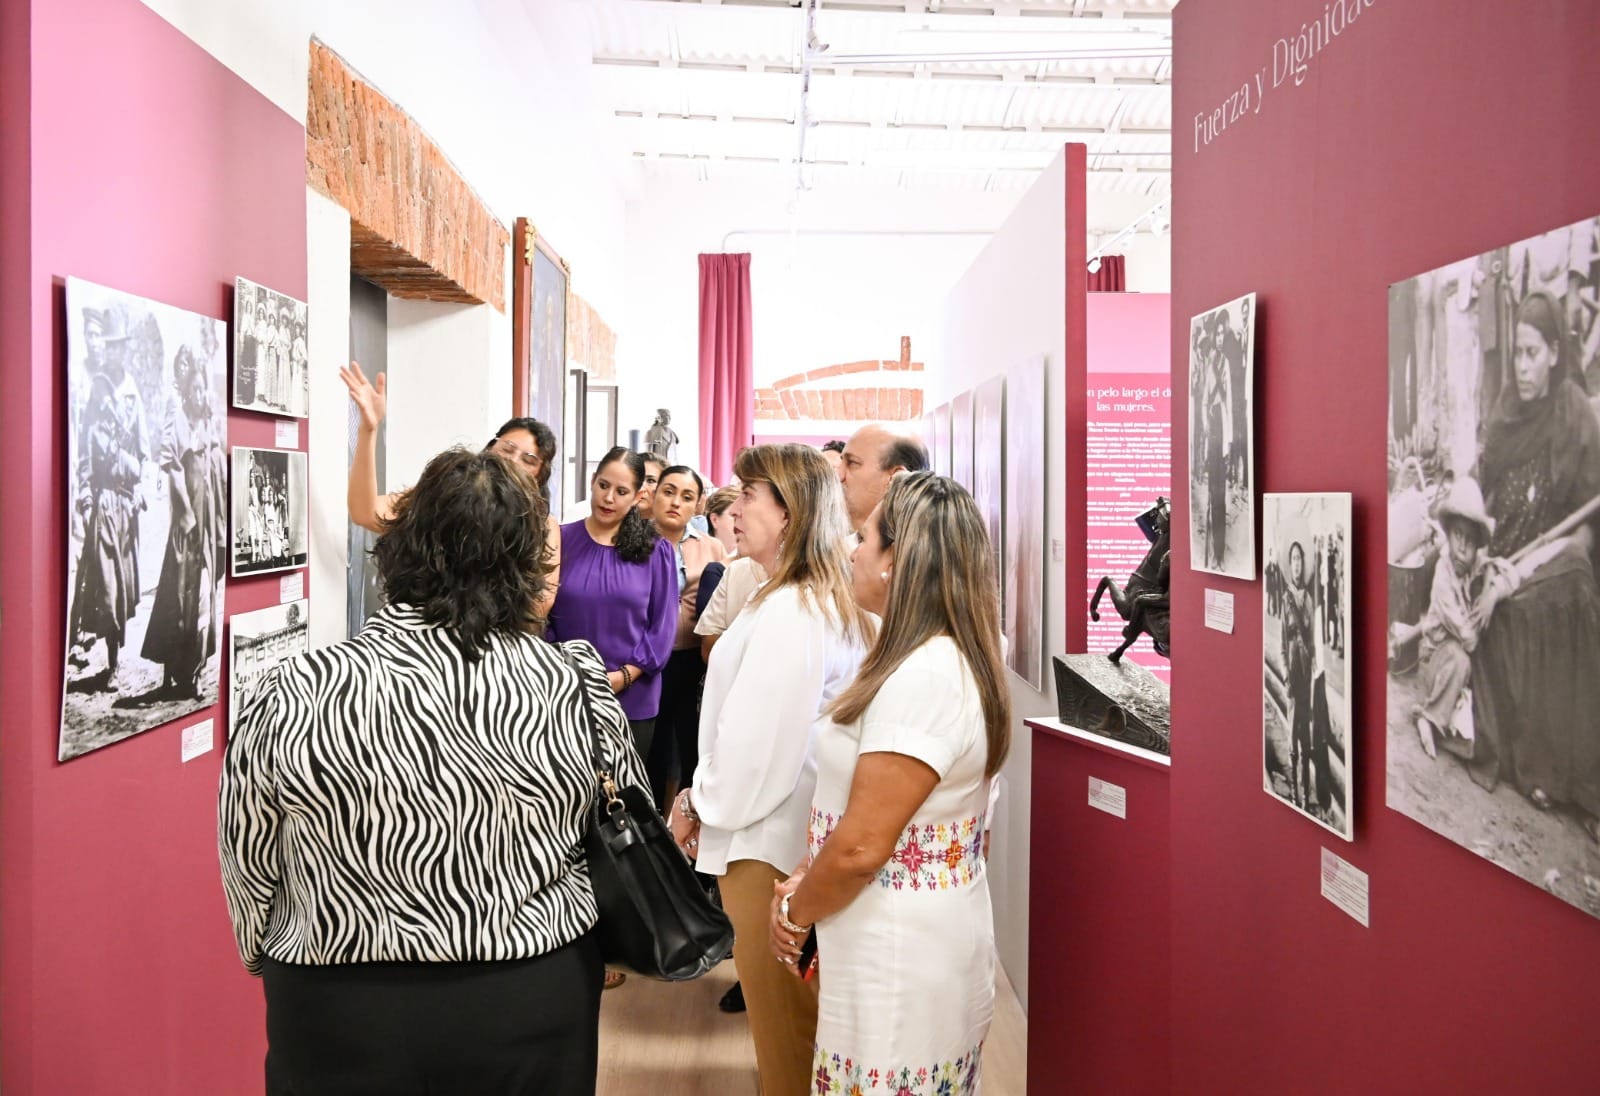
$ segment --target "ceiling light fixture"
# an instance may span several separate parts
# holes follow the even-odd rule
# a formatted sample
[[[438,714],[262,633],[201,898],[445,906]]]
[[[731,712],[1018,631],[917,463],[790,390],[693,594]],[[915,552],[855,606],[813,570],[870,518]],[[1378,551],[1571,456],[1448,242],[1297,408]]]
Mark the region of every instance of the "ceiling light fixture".
[[[1123,241],[1132,237],[1139,231],[1140,227],[1148,221],[1154,233],[1158,235],[1165,232],[1170,222],[1170,204],[1171,200],[1170,196],[1163,199],[1114,235],[1109,240],[1095,246],[1089,257],[1087,267],[1090,273],[1097,273],[1101,266],[1101,258],[1110,252]]]

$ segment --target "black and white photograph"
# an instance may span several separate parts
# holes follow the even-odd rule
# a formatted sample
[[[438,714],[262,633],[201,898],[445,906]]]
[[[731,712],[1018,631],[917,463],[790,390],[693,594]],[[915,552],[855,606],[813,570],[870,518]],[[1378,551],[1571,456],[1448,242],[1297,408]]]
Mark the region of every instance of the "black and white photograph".
[[[233,575],[237,577],[300,568],[307,563],[307,460],[304,452],[242,447],[232,450],[234,491],[232,539]]]
[[[973,484],[972,493],[979,512],[983,515],[996,561],[1003,559],[1003,469],[1005,446],[1004,424],[1005,412],[1005,376],[995,376],[976,387],[973,392],[974,404]],[[1002,588],[1002,612],[1005,594]]]
[[[1388,302],[1388,619],[1387,804],[1425,826],[1593,916],[1600,916],[1600,596],[1595,542],[1600,516],[1600,218],[1592,218],[1469,257],[1390,286]]]
[[[951,446],[951,409],[949,403],[944,403],[935,408],[931,416],[931,431],[927,439],[931,470],[938,474],[947,476],[951,474],[952,459]]]
[[[233,616],[229,622],[230,649],[229,736],[263,675],[284,661],[309,651],[308,601],[303,599]]]
[[[971,492],[973,486],[974,464],[974,429],[973,392],[969,390],[955,397],[951,402],[951,468],[949,475]]]
[[[1352,505],[1350,493],[1266,494],[1262,503],[1265,586],[1263,600],[1263,787],[1269,794],[1344,839],[1353,840],[1353,811],[1350,673],[1347,652],[1349,625],[1349,560]]]
[[[68,456],[67,638],[59,759],[66,761],[218,702],[226,556],[227,459],[225,322],[70,277],[66,286]]]
[[[309,376],[307,346],[308,304],[240,277],[235,282],[233,407],[300,419],[309,417]]]
[[[1253,397],[1255,293],[1248,294],[1191,319],[1189,371],[1190,503],[1191,567],[1196,570],[1249,580],[1256,578],[1253,427]]]
[[[1007,408],[1004,422],[1003,501],[1003,615],[1007,665],[1035,689],[1043,690],[1046,670],[1044,637],[1046,545],[1047,392],[1045,358],[1040,355],[1011,370],[1005,377]]]

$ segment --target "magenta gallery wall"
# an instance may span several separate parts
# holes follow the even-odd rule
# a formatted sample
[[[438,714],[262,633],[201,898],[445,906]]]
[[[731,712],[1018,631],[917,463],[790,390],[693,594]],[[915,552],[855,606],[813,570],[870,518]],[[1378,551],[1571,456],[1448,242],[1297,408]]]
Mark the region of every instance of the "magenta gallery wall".
[[[0,867],[0,1087],[16,1093],[227,1093],[259,1091],[265,1020],[258,984],[242,973],[235,954],[217,871],[215,808],[224,704],[60,765],[55,759],[62,693],[66,597],[65,278],[71,275],[231,322],[232,284],[238,274],[304,300],[306,288],[304,130],[136,0],[37,0],[0,6],[4,154],[0,318],[0,492],[5,536],[0,541]],[[228,582],[228,614],[277,603],[277,576]],[[235,412],[230,415],[229,444],[273,446],[273,419]],[[180,729],[208,716],[216,721],[218,750],[181,763]]]
[[[1386,417],[1388,413],[1388,286],[1418,274],[1600,213],[1600,158],[1591,105],[1600,101],[1600,7],[1589,0],[1187,0],[1175,9],[1173,277],[1174,482],[1187,483],[1187,355],[1190,317],[1252,291],[1258,303],[1254,424],[1259,491],[1351,491],[1354,507],[1351,644],[1355,841],[1346,843],[1262,792],[1262,584],[1192,572],[1187,537],[1175,536],[1171,841],[1173,1090],[1187,1092],[1513,1092],[1593,1090],[1600,921],[1386,807]],[[1320,856],[1327,847],[1370,876],[1370,928],[1321,897]],[[1234,594],[1238,627],[1230,636],[1203,627],[1206,588]],[[1180,488],[1174,528],[1188,528],[1187,492]]]

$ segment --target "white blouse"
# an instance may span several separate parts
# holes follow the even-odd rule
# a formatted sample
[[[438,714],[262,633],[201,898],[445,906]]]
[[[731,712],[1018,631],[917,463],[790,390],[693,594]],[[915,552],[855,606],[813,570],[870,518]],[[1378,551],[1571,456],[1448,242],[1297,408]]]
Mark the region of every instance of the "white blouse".
[[[805,857],[811,806],[816,783],[815,738],[829,721],[822,713],[855,677],[866,648],[847,635],[835,617],[789,585],[740,613],[711,653],[702,702],[697,769],[692,794],[693,807],[701,819],[698,870],[720,876],[731,861],[761,860],[786,873],[795,869]]]

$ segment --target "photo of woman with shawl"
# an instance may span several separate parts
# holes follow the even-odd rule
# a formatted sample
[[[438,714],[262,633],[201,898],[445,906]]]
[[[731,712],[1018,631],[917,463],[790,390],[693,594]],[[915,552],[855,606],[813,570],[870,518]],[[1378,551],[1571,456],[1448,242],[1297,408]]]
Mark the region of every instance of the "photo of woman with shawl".
[[[1485,626],[1472,662],[1477,740],[1471,767],[1473,780],[1490,790],[1501,780],[1514,784],[1538,809],[1569,808],[1591,840],[1600,843],[1600,732],[1600,595],[1594,571],[1595,513],[1573,524],[1566,521],[1600,497],[1600,422],[1570,368],[1571,352],[1564,312],[1552,296],[1542,291],[1528,295],[1517,309],[1512,379],[1489,421],[1479,469],[1488,511],[1495,524],[1489,547],[1491,570],[1476,609]]]
[[[223,444],[224,425],[215,414],[207,376],[191,349],[187,345],[179,349],[172,366],[179,403],[163,431],[158,460],[167,482],[170,516],[167,543],[152,613],[142,650],[143,657],[163,667],[162,693],[185,699],[199,699],[201,670],[220,647],[221,609],[220,586],[226,567],[226,517],[227,467]]]

